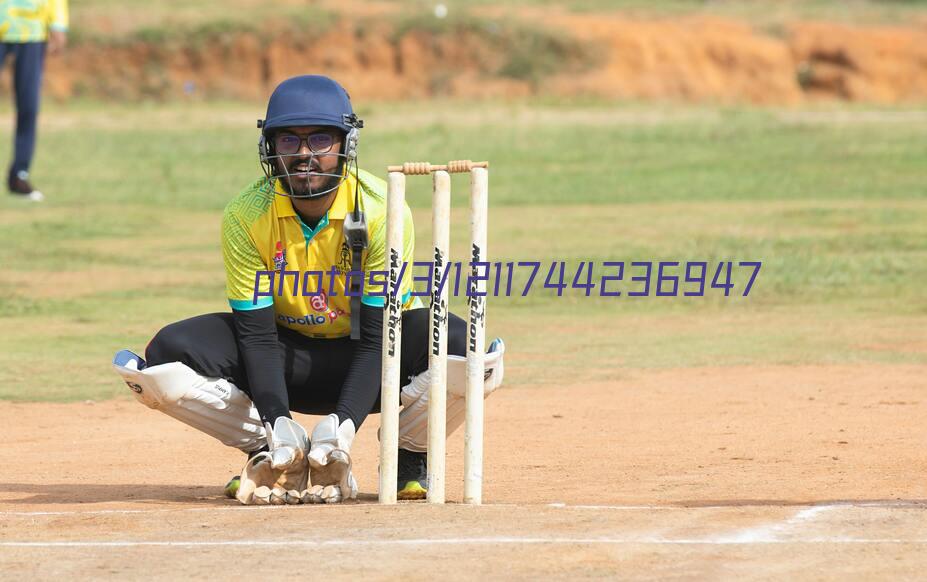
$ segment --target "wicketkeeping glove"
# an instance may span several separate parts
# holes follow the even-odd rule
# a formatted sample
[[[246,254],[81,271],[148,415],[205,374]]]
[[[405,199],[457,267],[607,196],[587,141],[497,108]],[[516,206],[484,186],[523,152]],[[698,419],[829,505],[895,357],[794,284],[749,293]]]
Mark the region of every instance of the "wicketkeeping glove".
[[[259,453],[249,459],[242,471],[240,484],[236,497],[243,505],[276,505],[300,503],[307,493],[308,471],[306,456],[308,449],[308,438],[305,429],[292,419],[285,417],[278,417],[272,428],[267,424],[268,440],[270,451]]]
[[[352,473],[350,451],[355,435],[355,427],[352,420],[346,420],[339,425],[337,414],[330,414],[319,422],[313,430],[308,460],[312,486],[303,498],[303,502],[314,503],[338,503],[346,499],[356,499],[358,491],[357,483]]]

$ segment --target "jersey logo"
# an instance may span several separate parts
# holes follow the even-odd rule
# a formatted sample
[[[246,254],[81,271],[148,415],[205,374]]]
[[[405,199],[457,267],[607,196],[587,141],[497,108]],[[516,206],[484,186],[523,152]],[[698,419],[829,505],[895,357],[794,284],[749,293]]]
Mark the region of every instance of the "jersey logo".
[[[329,309],[326,295],[324,290],[320,290],[318,294],[311,297],[309,302],[311,307],[318,312],[325,312],[329,311]]]
[[[279,240],[276,244],[276,251],[273,259],[274,265],[274,269],[278,271],[282,271],[287,264],[285,257],[286,251],[282,246],[282,244]]]
[[[351,250],[347,242],[343,242],[341,247],[339,261],[336,267],[337,271],[342,275],[346,275],[351,270],[352,254]]]

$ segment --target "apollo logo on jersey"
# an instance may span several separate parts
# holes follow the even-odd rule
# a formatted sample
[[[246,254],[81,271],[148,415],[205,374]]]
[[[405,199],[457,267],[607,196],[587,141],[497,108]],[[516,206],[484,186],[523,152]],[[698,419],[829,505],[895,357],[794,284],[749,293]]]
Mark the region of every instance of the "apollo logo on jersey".
[[[298,318],[281,314],[277,316],[277,319],[282,322],[289,325],[302,325],[313,326],[325,324],[328,320],[325,316],[313,314],[307,314]]]
[[[304,325],[311,326],[322,325],[328,322],[333,322],[342,316],[346,315],[345,311],[339,308],[331,309],[327,307],[319,314],[306,314],[298,318],[285,315],[277,315],[278,320],[289,325]],[[318,297],[314,297],[316,300]],[[322,301],[325,301],[323,297]]]

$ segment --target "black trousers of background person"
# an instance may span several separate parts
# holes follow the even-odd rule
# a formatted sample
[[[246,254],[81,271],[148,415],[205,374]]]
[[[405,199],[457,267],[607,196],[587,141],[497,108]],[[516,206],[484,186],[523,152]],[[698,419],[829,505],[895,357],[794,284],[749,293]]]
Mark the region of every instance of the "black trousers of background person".
[[[349,338],[325,339],[309,338],[289,329],[278,327],[278,346],[283,363],[290,410],[301,413],[326,415],[334,412],[357,343]],[[157,334],[146,349],[146,362],[150,366],[179,361],[203,376],[226,378],[251,396],[246,371],[241,363],[232,313],[212,313],[191,318],[168,325]],[[424,308],[405,311],[402,318],[402,331],[400,371],[402,383],[427,369],[430,340],[429,309]],[[466,348],[466,322],[454,314],[449,314],[448,329],[448,354],[464,356]],[[379,412],[380,407],[378,399],[372,412]]]
[[[8,179],[22,172],[28,172],[31,164],[35,148],[41,86],[46,48],[46,42],[27,42],[23,43],[0,43],[0,68],[10,54],[14,60],[14,70],[13,81],[17,116],[14,143],[14,156],[9,169]]]

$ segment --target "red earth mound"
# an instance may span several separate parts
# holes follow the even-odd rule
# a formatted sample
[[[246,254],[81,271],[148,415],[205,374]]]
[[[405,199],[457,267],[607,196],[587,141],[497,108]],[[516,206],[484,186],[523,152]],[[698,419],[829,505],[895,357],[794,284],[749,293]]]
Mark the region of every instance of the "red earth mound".
[[[341,78],[354,96],[364,99],[400,99],[447,95],[462,97],[517,97],[531,94],[732,103],[793,104],[820,98],[893,104],[927,100],[927,26],[862,27],[827,23],[794,23],[776,35],[733,20],[687,16],[671,20],[640,20],[612,14],[563,14],[544,20],[548,42],[573,42],[582,49],[571,50],[567,44],[546,55],[513,38],[496,40],[493,21],[441,29],[422,26],[401,30],[385,22],[368,26],[343,18],[322,36],[294,35],[267,41],[256,33],[220,33],[210,38],[164,42],[79,43],[63,56],[49,60],[46,92],[61,99],[77,96],[115,99],[188,98],[263,99],[276,83],[291,75],[313,72]],[[521,23],[523,31],[539,30],[528,14]]]

